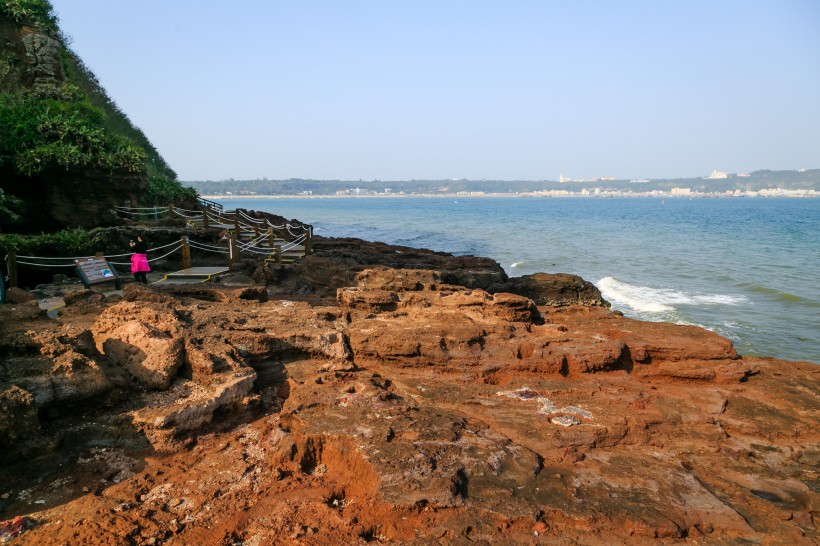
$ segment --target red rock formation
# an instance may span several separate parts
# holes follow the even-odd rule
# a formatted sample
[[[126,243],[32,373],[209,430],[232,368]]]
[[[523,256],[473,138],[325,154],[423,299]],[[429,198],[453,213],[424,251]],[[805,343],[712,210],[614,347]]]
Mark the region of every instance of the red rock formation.
[[[85,443],[65,470],[41,470],[42,484],[0,478],[0,490],[11,492],[0,519],[38,508],[31,499],[43,499],[42,509],[31,514],[40,524],[23,535],[25,543],[156,543],[185,544],[257,543],[352,544],[376,540],[402,543],[605,544],[739,543],[808,544],[817,541],[818,365],[738,356],[728,340],[700,328],[630,320],[601,306],[538,307],[525,297],[451,285],[436,270],[363,270],[353,287],[339,289],[336,301],[268,300],[263,290],[129,288],[122,302],[105,302],[103,313],[71,305],[62,316],[93,331],[107,374],[129,398],[98,411],[92,422],[119,423],[112,447],[102,450]],[[174,339],[183,345],[180,368],[165,342],[153,357],[172,379],[169,388],[116,372],[140,370],[135,359],[105,346],[113,338],[147,351],[155,340]],[[33,346],[55,347],[46,335],[13,333]],[[135,434],[151,441],[149,449],[136,450]]]

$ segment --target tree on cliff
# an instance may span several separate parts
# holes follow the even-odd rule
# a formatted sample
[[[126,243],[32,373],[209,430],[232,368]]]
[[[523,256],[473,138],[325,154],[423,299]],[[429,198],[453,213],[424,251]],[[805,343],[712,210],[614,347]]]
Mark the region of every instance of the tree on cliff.
[[[68,41],[59,30],[52,7],[47,0],[0,0],[0,145],[0,179],[7,208],[15,214],[0,215],[0,230],[35,231],[81,226],[88,227],[116,221],[113,209],[118,205],[140,203],[146,205],[190,202],[196,198],[196,191],[180,185],[174,172],[142,133],[108,96],[93,74],[66,45]]]

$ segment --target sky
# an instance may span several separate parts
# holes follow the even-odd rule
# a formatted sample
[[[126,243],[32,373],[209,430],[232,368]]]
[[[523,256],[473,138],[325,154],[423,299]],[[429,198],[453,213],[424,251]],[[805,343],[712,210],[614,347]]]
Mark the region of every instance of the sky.
[[[552,180],[565,177],[672,178],[708,175],[713,170],[742,173],[760,169],[820,168],[820,2],[816,0],[557,1],[409,0],[379,1],[249,0],[51,0],[71,47],[96,75],[108,94],[145,134],[183,181],[269,178],[368,180],[453,179]]]

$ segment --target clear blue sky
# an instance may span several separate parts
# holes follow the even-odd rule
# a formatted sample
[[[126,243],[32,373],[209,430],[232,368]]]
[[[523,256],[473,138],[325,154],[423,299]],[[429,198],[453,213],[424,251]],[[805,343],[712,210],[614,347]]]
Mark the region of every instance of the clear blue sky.
[[[404,1],[52,0],[64,32],[72,38],[72,45],[119,106],[142,129],[183,180],[268,178],[359,179],[557,179],[559,175],[574,177],[660,178],[708,175],[713,169],[730,172],[820,167],[820,4],[817,0],[555,1]]]

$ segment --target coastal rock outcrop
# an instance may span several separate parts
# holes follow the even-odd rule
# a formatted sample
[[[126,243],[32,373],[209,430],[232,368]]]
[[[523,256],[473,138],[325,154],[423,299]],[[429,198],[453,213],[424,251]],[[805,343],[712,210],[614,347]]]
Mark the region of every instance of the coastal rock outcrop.
[[[106,412],[117,414],[117,440],[105,453],[87,445],[73,461],[95,461],[100,475],[83,475],[84,462],[49,466],[37,483],[0,481],[0,490],[12,492],[0,515],[24,511],[33,498],[44,499],[33,516],[43,524],[26,532],[26,541],[50,543],[129,540],[211,544],[223,541],[334,543],[509,543],[659,544],[761,542],[800,544],[818,540],[816,470],[819,459],[818,365],[739,356],[726,338],[696,327],[631,320],[600,305],[540,305],[521,295],[453,285],[436,269],[363,268],[332,300],[312,295],[302,299],[271,297],[261,288],[178,287],[128,287],[122,300],[80,304],[57,319],[90,324],[85,334],[50,328],[33,316],[40,333],[19,338],[53,363],[72,351],[113,361],[102,368],[115,386],[129,395],[93,419],[106,423]],[[134,373],[134,361],[106,348],[112,338],[145,350],[163,336],[180,342],[181,366],[166,342],[160,353],[172,381],[151,386]],[[7,383],[0,400],[34,428],[33,395]],[[138,451],[122,440],[130,435],[152,443]],[[89,494],[65,477],[80,475]],[[11,438],[11,428],[0,419],[0,435]],[[115,381],[116,369],[130,372]]]
[[[507,276],[502,267],[492,259],[474,256],[455,256],[443,252],[392,245],[352,238],[333,238],[316,236],[314,240],[313,253],[304,259],[299,279],[299,286],[318,294],[333,296],[338,288],[351,286],[361,271],[378,267],[411,270],[436,270],[444,283],[472,288],[485,288],[506,281]]]
[[[182,331],[184,326],[173,311],[168,311],[165,306],[152,303],[122,302],[104,311],[92,327],[92,331],[97,348],[111,361],[126,370],[143,386],[154,389],[168,389],[183,361],[183,350]]]
[[[579,305],[611,307],[608,301],[604,300],[598,288],[593,284],[576,275],[562,274],[538,273],[510,278],[505,282],[493,285],[488,288],[490,293],[503,292],[510,292],[524,296],[533,300],[536,305],[559,306]]]

